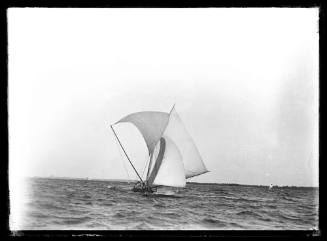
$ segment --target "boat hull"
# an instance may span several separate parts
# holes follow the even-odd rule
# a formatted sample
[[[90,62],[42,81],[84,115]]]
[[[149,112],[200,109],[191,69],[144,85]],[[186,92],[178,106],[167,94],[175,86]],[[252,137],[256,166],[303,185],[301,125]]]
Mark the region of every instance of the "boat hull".
[[[132,191],[136,192],[147,193],[152,193],[156,192],[157,188],[156,187],[152,187],[145,184],[142,185],[141,183],[137,183],[132,189]]]

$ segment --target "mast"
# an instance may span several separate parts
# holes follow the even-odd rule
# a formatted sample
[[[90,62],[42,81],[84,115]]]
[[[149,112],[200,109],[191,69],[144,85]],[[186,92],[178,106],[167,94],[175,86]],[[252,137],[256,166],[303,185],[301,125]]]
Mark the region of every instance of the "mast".
[[[121,147],[125,154],[129,162],[133,168],[137,175],[143,184],[143,181],[139,174],[138,173],[134,166],[130,160],[130,159],[127,154],[120,141],[113,128],[111,124],[110,126],[111,128]]]

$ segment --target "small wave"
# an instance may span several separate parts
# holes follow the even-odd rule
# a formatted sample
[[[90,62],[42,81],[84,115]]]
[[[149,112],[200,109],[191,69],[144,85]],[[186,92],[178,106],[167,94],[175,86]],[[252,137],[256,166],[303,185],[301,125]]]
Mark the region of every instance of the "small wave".
[[[265,207],[273,209],[277,209],[277,206],[275,205],[265,205]]]
[[[159,203],[157,203],[153,205],[153,207],[164,208],[166,207],[166,205]]]
[[[116,190],[118,188],[115,186],[108,185],[107,188],[109,189]]]
[[[63,219],[60,223],[65,224],[80,224],[88,222],[90,219],[91,221],[91,218],[86,216],[86,217],[73,218],[71,217],[67,219]]]
[[[41,219],[45,218],[49,218],[49,215],[44,214],[46,213],[33,212],[29,214],[31,216],[37,218],[43,218]]]
[[[248,211],[241,211],[236,214],[239,216],[248,216],[246,217],[252,216],[257,218],[261,218],[262,216],[254,212],[250,211],[246,210]]]
[[[217,190],[213,190],[210,192],[216,195],[218,194],[225,195],[230,195],[230,193],[228,191],[219,189],[215,189]]]
[[[234,229],[236,227],[237,228],[244,229],[245,227],[244,226],[234,222],[230,222],[229,225],[231,225]]]
[[[137,224],[130,228],[127,229],[131,229],[144,230],[151,230],[156,228],[154,226],[149,224],[145,222],[141,222]]]
[[[162,194],[152,194],[156,197],[167,198],[183,198],[180,196],[176,195]]]
[[[86,226],[89,228],[94,229],[92,228],[97,229],[105,229],[107,230],[111,228],[107,225],[106,224],[95,221],[94,222],[88,223]]]
[[[38,207],[45,208],[47,210],[66,210],[66,208],[62,206],[54,204],[55,203],[42,203],[37,205],[40,206]]]
[[[237,199],[239,200],[237,201],[241,201],[249,203],[255,203],[259,202],[258,199],[244,198],[242,197]]]
[[[232,200],[237,202],[240,201],[250,203],[254,203],[258,202],[258,199],[254,199],[241,197],[239,197],[225,196],[221,196],[219,197],[227,200]]]
[[[92,196],[87,194],[85,194],[81,197],[84,199],[88,199],[92,198]]]
[[[127,187],[117,186],[109,185],[106,187],[108,191],[109,190],[125,193],[128,192],[130,192],[132,191],[132,188],[131,187]]]
[[[273,220],[271,218],[267,217],[260,217],[259,219],[262,221],[266,222],[270,222]]]
[[[106,206],[113,206],[115,204],[111,203],[104,203],[101,205]]]
[[[282,199],[288,201],[293,202],[298,201],[294,199],[286,196],[282,196]]]
[[[295,217],[288,215],[280,215],[280,217],[287,220],[297,221],[301,220],[297,217]]]
[[[166,217],[173,218],[180,217],[180,215],[175,212],[164,212],[160,215],[162,215]]]
[[[76,190],[72,188],[65,188],[64,190],[68,192],[75,192]]]
[[[115,214],[114,213],[113,217],[118,218],[122,218],[126,217],[126,215],[120,212],[119,212]]]
[[[218,228],[222,228],[227,226],[227,223],[217,219],[211,218],[205,218],[203,219],[202,219],[201,223],[205,225],[213,226]]]

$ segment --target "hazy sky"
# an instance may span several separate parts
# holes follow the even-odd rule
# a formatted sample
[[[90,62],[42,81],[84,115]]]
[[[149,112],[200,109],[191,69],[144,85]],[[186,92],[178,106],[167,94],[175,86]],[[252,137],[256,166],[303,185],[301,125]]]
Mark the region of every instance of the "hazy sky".
[[[55,176],[101,178],[111,179],[128,178],[123,164],[130,168],[120,152],[109,125],[130,113],[149,110],[169,112],[173,104],[194,140],[205,163],[210,172],[190,180],[205,182],[318,186],[318,9],[267,9],[51,9],[14,9],[8,9],[9,59],[8,105],[9,109],[9,157],[10,179],[20,176]],[[146,145],[137,129],[129,123],[115,126],[116,130],[138,170],[142,171],[147,155]],[[129,169],[130,178],[135,178],[133,171]]]

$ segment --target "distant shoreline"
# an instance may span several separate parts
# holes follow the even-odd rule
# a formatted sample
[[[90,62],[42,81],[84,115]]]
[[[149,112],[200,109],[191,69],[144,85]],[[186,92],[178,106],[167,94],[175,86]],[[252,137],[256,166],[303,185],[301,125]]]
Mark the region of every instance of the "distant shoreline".
[[[55,176],[45,177],[33,176],[31,177],[27,177],[25,178],[36,179],[50,179],[69,180],[80,180],[97,181],[101,181],[120,182],[129,182],[134,183],[132,182],[137,182],[138,180],[115,179],[106,179],[88,178],[84,178],[64,177],[53,177]],[[248,184],[228,183],[204,183],[188,181],[187,184],[206,185],[213,185],[232,186],[248,186],[265,187],[269,187],[269,185],[260,185]],[[300,186],[278,185],[274,185],[274,188],[314,188],[318,189],[320,187],[312,186]]]

